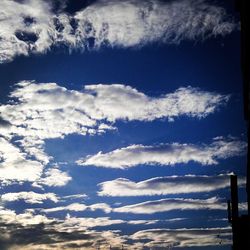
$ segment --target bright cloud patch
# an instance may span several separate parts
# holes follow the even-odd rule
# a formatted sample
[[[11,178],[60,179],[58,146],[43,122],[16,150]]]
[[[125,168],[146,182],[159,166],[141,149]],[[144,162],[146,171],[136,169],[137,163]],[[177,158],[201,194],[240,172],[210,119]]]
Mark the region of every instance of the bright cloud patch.
[[[50,223],[54,221],[53,219],[50,219],[43,215],[35,215],[32,210],[30,211],[25,211],[24,213],[16,214],[16,212],[12,210],[8,209],[6,209],[0,206],[0,210],[1,222],[3,222],[6,224],[19,224],[22,226],[26,226],[35,225],[43,223],[45,224]]]
[[[151,201],[148,201],[136,204],[115,208],[113,210],[114,212],[123,213],[146,214],[151,214],[161,212],[165,212],[175,210],[201,210],[205,209],[208,210],[225,210],[226,208],[226,203],[222,202],[218,198],[214,197],[213,198],[205,199],[206,200],[198,199],[185,199],[181,198],[163,199]]]
[[[104,203],[98,203],[90,205],[87,205],[79,203],[72,203],[72,204],[65,206],[55,207],[53,208],[43,209],[40,211],[47,213],[62,211],[84,211],[88,209],[89,210],[93,211],[97,210],[101,210],[107,213],[111,212],[112,209],[111,208],[108,204]]]
[[[182,163],[187,163],[191,161],[206,165],[218,164],[218,160],[241,155],[245,153],[247,143],[233,138],[226,139],[224,138],[219,138],[214,140],[211,144],[202,144],[198,145],[192,144],[182,144],[178,143],[166,144],[162,144],[154,146],[133,145],[119,149],[106,153],[99,152],[98,154],[82,159],[78,160],[77,163],[84,166],[91,165],[99,167],[114,168],[120,168],[122,169],[136,166],[141,164],[152,165],[156,164],[161,165],[172,165]]]
[[[98,49],[103,46],[116,47],[125,47],[142,46],[146,44],[154,42],[167,43],[173,43],[177,44],[183,40],[202,40],[211,36],[224,35],[231,33],[237,26],[234,20],[227,15],[225,9],[204,0],[197,1],[191,0],[179,0],[167,2],[155,0],[139,1],[140,0],[112,1],[99,0],[72,15],[70,15],[61,9],[60,14],[53,13],[52,9],[48,1],[24,0],[25,1],[1,0],[0,27],[0,62],[4,62],[12,60],[17,55],[28,55],[31,53],[44,53],[53,47],[62,45],[66,45],[70,50],[77,49],[85,50]]]
[[[44,175],[35,182],[34,181],[33,186],[35,186],[39,187],[42,185],[58,187],[66,185],[68,182],[72,180],[72,178],[65,172],[63,172],[59,169],[55,168],[51,168],[45,171],[44,170]]]
[[[97,192],[101,196],[138,196],[151,195],[149,196],[158,195],[181,194],[197,193],[204,192],[205,193],[221,189],[230,187],[230,175],[206,176],[202,176],[188,175],[186,176],[173,176],[159,177],[153,178],[139,182],[134,182],[127,179],[121,178],[116,179],[111,181],[107,181],[99,184],[101,191]],[[245,185],[245,178],[239,178],[238,183],[239,187]]]
[[[1,196],[1,200],[5,202],[11,202],[20,200],[24,200],[27,203],[33,204],[38,203],[43,203],[44,200],[50,200],[54,202],[58,202],[58,197],[53,193],[46,193],[40,194],[42,193],[37,193],[30,191],[31,192],[26,192],[10,193],[6,193],[2,195]]]
[[[227,245],[231,244],[231,228],[194,228],[188,229],[185,228],[181,229],[153,229],[138,231],[130,237],[134,240],[150,240],[145,245],[145,247],[153,248],[156,247],[162,248],[177,247],[202,247],[218,245]]]
[[[58,231],[65,232],[73,232],[79,230],[85,229],[86,228],[101,227],[118,224],[122,224],[126,222],[122,220],[119,220],[111,219],[108,217],[89,218],[73,217],[68,214],[65,219],[65,220],[60,223],[58,223],[55,227]]]
[[[33,160],[29,159],[28,154],[24,153],[17,147],[4,138],[0,137],[0,181],[1,181],[7,184],[10,180],[14,181],[33,181],[37,179],[41,175],[43,166],[40,162]]]
[[[0,134],[5,136],[0,138],[1,173],[1,179],[5,181],[33,181],[34,185],[61,186],[66,185],[72,178],[57,168],[43,168],[53,160],[52,156],[47,155],[44,150],[46,139],[60,138],[73,133],[81,135],[103,133],[116,128],[111,125],[118,120],[129,120],[150,121],[161,118],[170,118],[182,116],[188,116],[202,118],[214,112],[228,101],[229,96],[200,90],[192,87],[180,88],[174,92],[157,97],[150,97],[129,86],[119,84],[105,85],[88,85],[81,91],[69,90],[54,83],[38,84],[32,82],[24,81],[17,84],[15,89],[10,94],[11,101],[7,104],[0,106],[1,119],[9,125],[0,127]],[[117,159],[113,161],[114,167],[126,167],[132,164],[139,164],[141,160],[133,158],[137,151],[142,151],[142,156],[150,153],[151,148],[139,145],[136,145],[116,151],[107,155],[101,154],[77,162],[81,164],[91,164],[99,161],[101,165],[115,155]],[[118,159],[125,153],[131,156],[127,163],[123,163]],[[180,149],[185,146],[176,144]],[[191,144],[191,150],[196,149]]]

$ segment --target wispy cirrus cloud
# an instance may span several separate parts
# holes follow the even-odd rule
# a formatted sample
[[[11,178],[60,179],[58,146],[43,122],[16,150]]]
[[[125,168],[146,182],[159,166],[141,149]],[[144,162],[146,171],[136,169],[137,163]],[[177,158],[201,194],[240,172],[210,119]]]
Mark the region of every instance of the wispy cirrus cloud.
[[[204,193],[215,191],[221,189],[230,187],[230,175],[205,176],[186,175],[184,176],[171,176],[157,177],[145,180],[138,182],[134,182],[128,179],[120,178],[113,180],[100,183],[99,186],[101,190],[98,193],[98,195],[103,196],[148,196],[159,195],[180,194],[184,194],[197,193],[206,192]],[[246,184],[245,178],[241,177],[238,180],[238,185],[242,186]]]
[[[4,126],[0,126],[0,134],[4,136],[1,139],[0,143],[8,145],[8,147],[0,145],[0,150],[2,157],[1,165],[3,166],[0,171],[5,171],[0,177],[6,181],[33,181],[35,186],[43,185],[52,186],[62,186],[68,183],[72,179],[68,174],[55,167],[46,168],[54,158],[47,154],[44,149],[46,139],[63,138],[67,135],[74,134],[82,135],[103,133],[106,131],[115,129],[114,122],[118,120],[129,120],[150,121],[162,118],[168,118],[170,119],[182,116],[190,117],[203,118],[213,113],[228,102],[230,96],[201,90],[197,88],[187,87],[183,87],[178,89],[172,93],[167,93],[158,97],[150,97],[130,86],[120,84],[102,85],[86,85],[82,91],[70,90],[53,83],[38,84],[34,82],[24,81],[17,84],[15,89],[11,92],[10,97],[11,102],[6,104],[0,105],[0,114],[2,119],[8,123],[8,127]],[[10,155],[10,150],[15,151],[15,162],[7,155]],[[11,168],[20,169],[20,174],[14,175],[10,173],[18,171],[10,171]],[[27,175],[23,168],[30,168],[34,173]],[[87,162],[79,161],[80,165]],[[7,153],[6,148],[10,148]]]
[[[211,144],[193,144],[187,143],[183,144],[179,143],[172,143],[149,146],[141,145],[133,145],[105,153],[100,152],[94,155],[78,160],[77,163],[80,165],[86,166],[90,165],[98,167],[115,168],[123,169],[133,167],[141,164],[150,165],[173,165],[183,163],[196,162],[203,165],[209,165],[218,164],[218,160],[225,159],[236,156],[239,156],[245,153],[246,149],[247,143],[235,138],[215,138]]]
[[[0,34],[0,62],[4,62],[12,60],[16,55],[28,55],[32,53],[44,53],[54,47],[62,45],[67,46],[70,50],[74,49],[87,50],[98,49],[103,46],[112,47],[121,47],[125,48],[129,47],[142,46],[153,42],[164,43],[172,43],[177,44],[184,40],[196,41],[219,35],[223,36],[230,33],[237,28],[237,24],[226,12],[224,8],[208,1],[204,0],[195,1],[193,0],[178,0],[167,2],[155,0],[139,1],[140,0],[112,1],[100,0],[71,15],[66,12],[62,8],[59,13],[55,13],[52,9],[51,1],[43,1],[27,0],[23,1],[3,0],[1,3]]]

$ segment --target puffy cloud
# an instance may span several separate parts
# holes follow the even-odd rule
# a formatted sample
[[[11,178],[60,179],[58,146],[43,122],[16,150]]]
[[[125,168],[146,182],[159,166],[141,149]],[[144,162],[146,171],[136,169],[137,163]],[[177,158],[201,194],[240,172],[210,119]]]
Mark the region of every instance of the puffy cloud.
[[[11,181],[34,181],[39,178],[42,173],[43,165],[39,162],[28,158],[27,154],[23,153],[20,149],[4,138],[0,136],[0,179],[3,183],[7,183]]]
[[[53,12],[49,1],[26,0],[22,1],[6,0],[2,0],[1,4],[0,29],[0,62],[4,62],[12,60],[17,55],[28,55],[31,53],[44,53],[53,47],[62,45],[67,46],[70,50],[74,49],[87,50],[98,49],[103,46],[114,47],[126,47],[142,46],[153,42],[178,44],[183,40],[203,40],[212,36],[222,35],[223,36],[230,33],[238,27],[234,20],[227,14],[224,8],[213,4],[203,0],[196,1],[192,0],[178,0],[167,2],[156,0],[138,1],[140,0],[111,1],[99,0],[74,14],[70,15],[62,10],[57,14]]]
[[[172,93],[166,94],[157,98],[149,97],[133,88],[132,87],[119,84],[105,85],[100,84],[98,85],[89,85],[85,86],[85,90],[90,92],[90,94],[95,95],[94,102],[95,112],[94,116],[100,117],[101,115],[108,120],[113,121],[120,119],[150,121],[159,118],[171,118],[184,115],[194,117],[202,118],[216,111],[216,109],[222,105],[227,103],[230,95],[222,95],[215,93],[204,91],[197,88],[187,87],[181,87]]]
[[[137,145],[133,145],[119,149],[106,153],[99,152],[98,154],[82,159],[78,160],[77,163],[84,166],[91,165],[99,167],[114,168],[120,168],[122,169],[136,166],[141,164],[152,165],[156,164],[159,165],[173,165],[181,163],[197,162],[203,165],[207,165],[218,164],[218,160],[241,155],[245,153],[246,149],[247,143],[234,138],[219,138],[221,139],[216,139],[210,144],[189,144],[171,143],[151,146]]]
[[[44,200],[50,200],[54,202],[58,202],[58,197],[53,193],[36,193],[31,191],[29,192],[24,192],[10,193],[6,193],[2,195],[1,196],[1,200],[5,202],[10,202],[14,201],[23,200],[27,203],[33,204],[38,203],[43,203]]]
[[[141,250],[147,247],[165,247],[173,245],[180,247],[203,246],[210,246],[220,244],[230,244],[231,232],[231,228],[207,228],[173,229],[150,229],[137,232],[131,235],[121,235],[121,231],[113,231],[109,230],[99,231],[93,230],[92,228],[109,226],[110,225],[117,225],[127,223],[131,225],[141,224],[146,225],[154,224],[158,222],[157,220],[151,220],[125,221],[117,219],[110,219],[109,217],[87,218],[66,216],[65,219],[52,219],[42,215],[36,215],[32,209],[27,210],[23,213],[17,215],[13,210],[5,209],[0,206],[0,215],[1,219],[0,224],[1,240],[0,247],[4,246],[8,249],[63,249],[74,249],[78,248],[91,249],[101,246],[108,249],[110,244],[115,249],[123,246],[128,249]],[[25,237],[25,243],[23,240]]]
[[[16,214],[13,210],[5,209],[0,206],[0,245],[1,249],[65,249],[74,249],[78,248],[91,249],[95,248],[99,245],[108,245],[117,246],[122,244],[125,240],[118,232],[109,230],[100,232],[87,229],[89,228],[114,224],[119,224],[123,222],[120,220],[112,220],[106,217],[100,218],[78,218],[67,216],[64,220],[54,219],[50,219],[43,215],[36,215],[32,209],[26,211],[20,214]]]
[[[113,210],[114,212],[123,213],[146,214],[151,214],[159,212],[165,212],[175,210],[205,210],[203,209],[210,210],[226,210],[227,205],[219,199],[215,197],[210,198],[202,200],[203,199],[192,199],[174,198],[170,198],[144,202],[115,208]]]
[[[229,175],[207,176],[203,176],[188,175],[184,176],[173,176],[157,177],[142,181],[138,182],[134,182],[130,180],[124,178],[120,178],[113,180],[100,183],[99,185],[101,189],[98,193],[98,195],[103,196],[134,196],[157,195],[182,194],[196,193],[203,192],[209,192],[221,189],[230,187],[230,179]],[[241,177],[238,180],[239,187],[245,185],[245,178]]]
[[[120,84],[105,85],[101,84],[97,85],[87,85],[82,91],[70,90],[53,83],[36,84],[35,82],[24,81],[17,84],[15,89],[10,94],[10,102],[0,106],[0,111],[1,119],[7,122],[9,126],[0,126],[0,134],[4,135],[0,143],[8,145],[9,150],[15,151],[15,157],[9,157],[9,162],[5,160],[7,156],[1,157],[3,166],[0,171],[5,172],[1,175],[4,180],[34,181],[34,185],[62,186],[67,184],[72,179],[67,173],[55,168],[49,169],[44,167],[54,159],[46,153],[44,148],[46,139],[62,138],[67,135],[75,133],[81,135],[102,133],[106,131],[115,129],[112,124],[118,120],[129,120],[150,121],[161,118],[170,118],[182,116],[188,116],[202,118],[214,112],[220,107],[227,103],[229,96],[211,92],[203,91],[199,89],[190,87],[184,87],[177,89],[174,93],[169,93],[159,97],[151,97],[131,87]],[[9,155],[8,152],[0,146],[1,154]],[[21,168],[17,177],[11,173],[16,172]],[[25,174],[30,171],[32,174]],[[78,162],[84,164],[82,160]],[[24,167],[28,171],[23,171]],[[19,162],[16,165],[14,161]]]
[[[229,99],[229,95],[223,95],[190,87],[181,87],[172,93],[168,93],[158,97],[150,97],[130,86],[119,84],[114,84],[106,85],[102,84],[94,85],[86,85],[82,91],[69,90],[54,83],[45,83],[37,84],[33,82],[24,81],[17,84],[15,90],[11,93],[10,97],[17,100],[14,104],[0,105],[0,112],[3,119],[13,125],[8,129],[2,128],[0,129],[8,134],[16,133],[21,136],[31,136],[36,138],[36,144],[43,142],[37,139],[55,138],[62,137],[67,134],[76,133],[85,135],[88,131],[88,128],[94,128],[98,133],[98,129],[102,131],[115,129],[104,121],[108,121],[113,122],[117,120],[130,120],[151,121],[160,118],[170,118],[182,116],[188,116],[202,118],[213,113],[220,107],[226,104]],[[21,141],[25,148],[30,147],[34,141],[29,138]]]
[[[121,247],[122,243],[124,247],[129,247],[129,244],[123,244],[126,241],[123,237],[119,235],[119,232],[110,230],[101,232],[93,230],[88,230],[84,232],[79,232],[75,231],[74,234],[70,233],[64,233],[66,232],[61,233],[56,231],[49,232],[52,239],[48,240],[48,239],[41,240],[37,242],[35,242],[29,239],[31,243],[26,245],[24,245],[21,240],[19,244],[15,246],[17,247],[12,249],[25,250],[35,250],[37,249],[50,250],[57,249],[55,250],[66,249],[83,249],[90,250],[98,248],[101,246],[105,249],[109,249],[110,245],[115,249],[119,249]],[[45,232],[46,234],[46,229]]]
[[[102,210],[106,213],[112,212],[110,211],[112,210],[111,208],[108,204],[104,203],[98,203],[90,205],[87,205],[79,203],[73,203],[66,206],[61,206],[52,208],[42,209],[41,210],[42,212],[47,213],[62,211],[82,211],[89,210],[93,211],[98,210]]]
[[[188,229],[185,228],[181,229],[153,229],[138,231],[130,237],[134,240],[150,240],[145,245],[145,247],[153,248],[154,247],[164,248],[171,247],[200,247],[220,245],[227,245],[231,244],[231,228],[192,228]]]
[[[50,37],[50,33],[53,33],[54,28],[50,27],[51,20],[52,16],[49,5],[44,1],[29,0],[25,1],[4,0],[1,2],[0,25],[1,23],[0,34],[0,51],[1,49],[0,58],[0,62],[4,62],[12,60],[16,55],[29,55],[30,52],[44,52],[52,46],[52,41]]]
[[[10,224],[18,224],[25,227],[25,226],[41,224],[42,223],[44,224],[48,224],[54,221],[53,219],[50,219],[43,215],[35,215],[32,210],[28,210],[23,213],[18,214],[17,215],[15,211],[8,209],[6,209],[0,206],[0,211],[1,223]]]
[[[41,187],[41,185],[51,186],[58,187],[66,185],[68,182],[72,180],[72,176],[71,178],[66,172],[62,172],[60,169],[54,168],[49,168],[51,169],[47,169],[44,173],[44,177],[39,178],[37,181],[32,184],[34,186]]]

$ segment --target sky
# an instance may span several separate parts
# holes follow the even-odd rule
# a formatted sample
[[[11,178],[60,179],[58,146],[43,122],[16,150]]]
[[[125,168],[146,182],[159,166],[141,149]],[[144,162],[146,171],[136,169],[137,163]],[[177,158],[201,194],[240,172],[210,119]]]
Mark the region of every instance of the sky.
[[[242,81],[240,63],[240,34],[239,15],[234,8],[234,1],[190,0],[95,0],[2,0],[0,14],[0,230],[0,249],[6,250],[69,249],[132,249],[231,250],[231,227],[227,220],[227,201],[230,197],[230,174],[234,173],[238,175],[240,210],[241,215],[246,211],[246,130],[243,114]]]

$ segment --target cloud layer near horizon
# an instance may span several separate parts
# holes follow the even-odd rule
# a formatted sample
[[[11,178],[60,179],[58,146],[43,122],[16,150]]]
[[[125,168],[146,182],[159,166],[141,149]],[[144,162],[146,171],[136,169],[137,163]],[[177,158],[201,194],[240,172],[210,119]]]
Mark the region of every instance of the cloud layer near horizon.
[[[100,244],[104,246],[120,247],[122,245],[128,249],[138,250],[142,250],[146,247],[166,247],[170,246],[191,247],[213,246],[219,244],[231,244],[231,228],[182,228],[178,229],[162,228],[152,228],[145,230],[137,231],[130,235],[122,235],[119,230],[115,230],[97,231],[96,228],[104,227],[112,225],[127,224],[136,224],[151,225],[157,223],[157,221],[148,220],[129,221],[104,217],[95,218],[89,217],[75,217],[68,214],[63,219],[53,218],[49,218],[45,215],[35,214],[34,209],[28,209],[22,213],[17,214],[14,210],[6,209],[0,206],[1,225],[0,230],[0,247],[8,249],[12,247],[15,249],[60,249],[62,248],[73,249],[77,248],[92,249],[96,247]],[[147,243],[141,243],[147,239]],[[22,241],[25,236],[25,242]]]
[[[166,249],[166,248],[179,247],[204,247],[214,245],[227,245],[231,244],[231,227],[225,228],[192,228],[186,229],[188,228],[176,229],[151,229],[139,231],[132,235],[131,238],[134,240],[149,240],[144,246],[149,248],[160,247]]]
[[[227,14],[225,9],[210,2],[205,0],[178,0],[166,2],[155,0],[138,1],[140,0],[111,1],[100,0],[71,15],[64,11],[62,7],[58,13],[53,12],[51,3],[54,1],[46,1],[26,0],[22,1],[6,0],[1,0],[0,27],[0,63],[11,61],[16,55],[28,55],[32,53],[44,53],[51,49],[62,45],[66,46],[69,50],[78,49],[83,50],[96,50],[103,46],[114,47],[121,47],[125,48],[129,47],[142,46],[153,42],[178,44],[183,40],[189,40],[193,41],[202,40],[212,36],[222,35],[223,36],[230,33],[238,27],[237,23]]]

